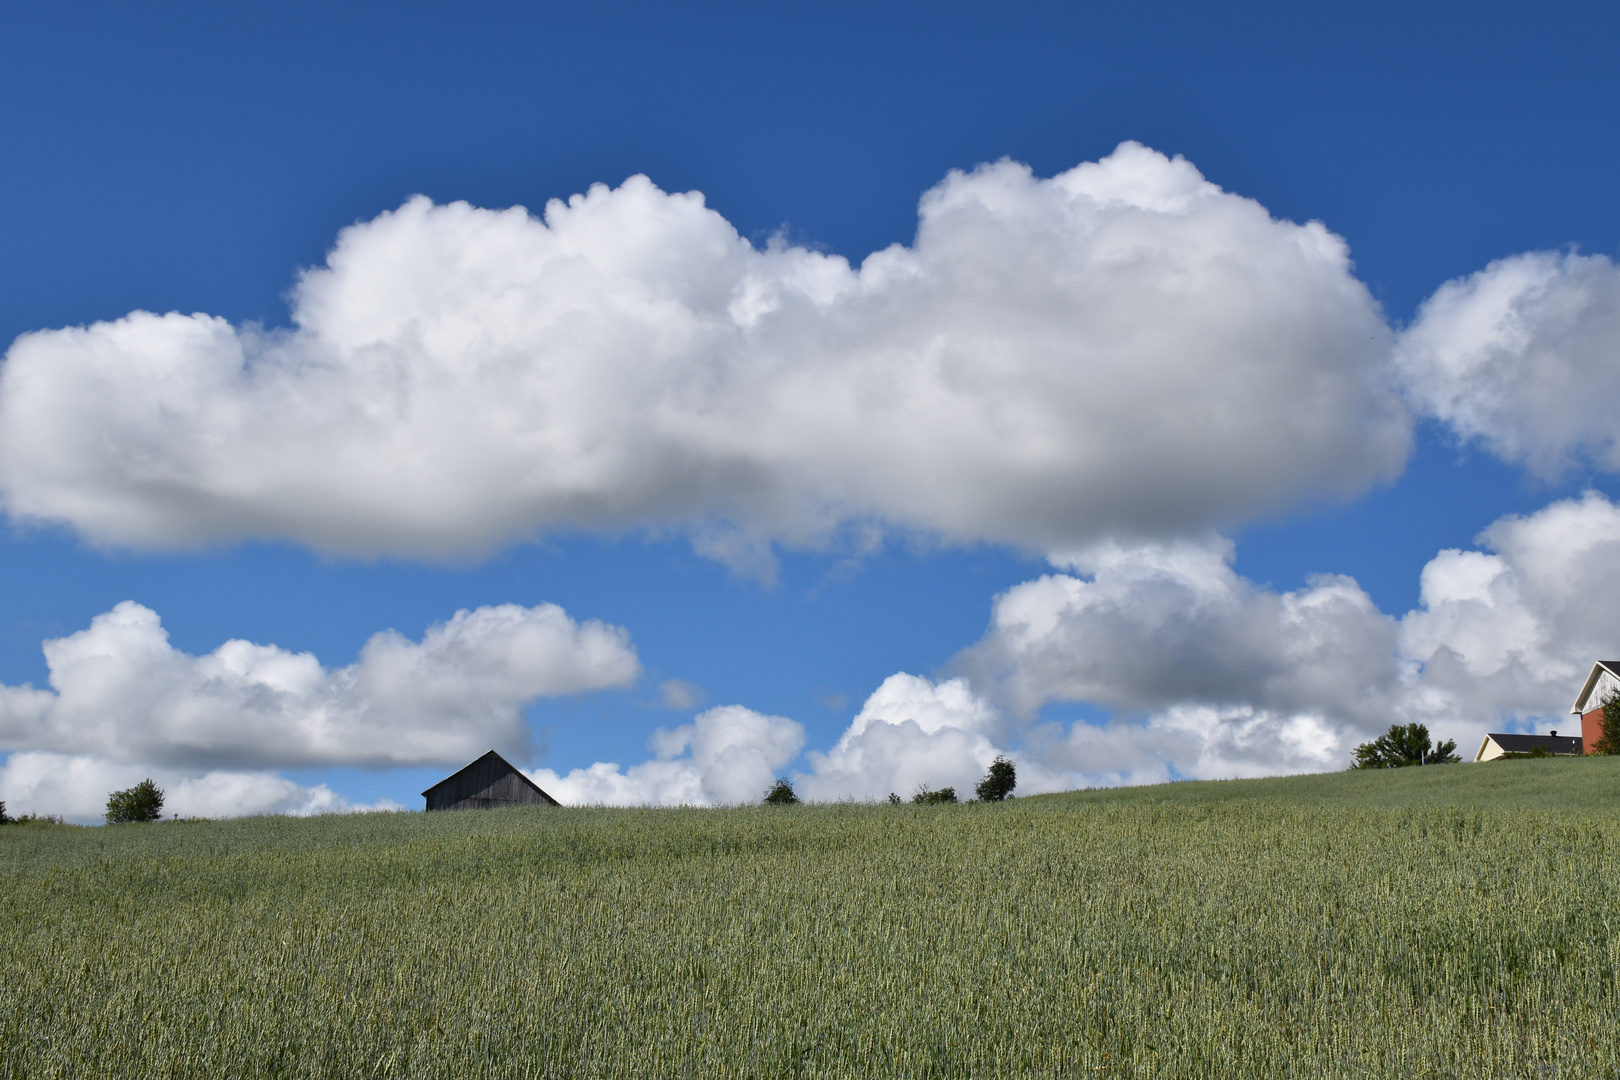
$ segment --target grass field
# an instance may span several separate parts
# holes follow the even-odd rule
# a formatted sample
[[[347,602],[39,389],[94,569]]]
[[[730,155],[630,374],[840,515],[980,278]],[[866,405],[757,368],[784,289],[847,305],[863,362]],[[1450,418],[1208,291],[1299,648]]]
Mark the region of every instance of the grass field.
[[[688,1077],[1317,1076],[1595,1077],[1620,1075],[1620,759],[1530,761],[1081,793],[957,807],[828,806],[715,810],[548,810],[251,820],[84,829],[38,826],[0,828],[0,1076]]]

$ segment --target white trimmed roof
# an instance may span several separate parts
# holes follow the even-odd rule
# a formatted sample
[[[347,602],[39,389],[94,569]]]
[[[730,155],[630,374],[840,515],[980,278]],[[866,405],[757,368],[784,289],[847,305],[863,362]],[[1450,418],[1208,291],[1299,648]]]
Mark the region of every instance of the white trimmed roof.
[[[1616,681],[1620,681],[1620,660],[1596,661],[1582,689],[1570,711],[1576,714],[1586,711],[1587,702],[1605,671]]]
[[[1570,756],[1583,754],[1582,738],[1578,736],[1566,736],[1507,733],[1489,733],[1474,760],[1478,761],[1488,745],[1494,742],[1506,754],[1527,754],[1539,747],[1553,754]]]

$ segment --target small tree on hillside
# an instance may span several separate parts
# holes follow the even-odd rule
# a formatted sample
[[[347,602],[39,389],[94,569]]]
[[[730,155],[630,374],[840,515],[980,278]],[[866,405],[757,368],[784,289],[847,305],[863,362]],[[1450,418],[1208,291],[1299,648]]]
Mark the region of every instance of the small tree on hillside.
[[[762,802],[767,805],[799,805],[801,801],[797,795],[790,780],[784,778],[776,780],[766,793]]]
[[[0,825],[11,823],[11,819],[6,815],[6,805],[4,801],[0,801]]]
[[[1461,760],[1455,753],[1456,745],[1454,740],[1448,740],[1433,746],[1426,724],[1413,723],[1402,726],[1398,724],[1391,725],[1388,732],[1375,740],[1357,745],[1352,769],[1393,768],[1417,765],[1452,763]]]
[[[1016,785],[1016,772],[1014,764],[1004,756],[998,755],[989,767],[986,777],[974,788],[979,801],[1002,801],[1010,797]]]
[[[1593,752],[1597,754],[1610,755],[1620,754],[1620,695],[1612,695],[1603,702],[1601,719],[1602,731],[1600,738],[1593,747]]]
[[[946,787],[936,790],[931,790],[926,783],[919,786],[911,799],[914,804],[932,805],[943,804],[955,804],[959,801],[954,787]]]
[[[165,793],[148,777],[131,788],[111,793],[108,800],[105,818],[107,824],[156,821],[160,818]]]

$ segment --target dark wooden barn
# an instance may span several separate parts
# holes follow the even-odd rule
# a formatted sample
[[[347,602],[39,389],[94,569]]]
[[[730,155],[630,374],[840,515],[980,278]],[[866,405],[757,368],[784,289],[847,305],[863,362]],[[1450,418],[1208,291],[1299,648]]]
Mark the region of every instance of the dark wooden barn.
[[[426,798],[426,810],[488,809],[535,805],[556,806],[560,804],[493,750],[421,793]]]

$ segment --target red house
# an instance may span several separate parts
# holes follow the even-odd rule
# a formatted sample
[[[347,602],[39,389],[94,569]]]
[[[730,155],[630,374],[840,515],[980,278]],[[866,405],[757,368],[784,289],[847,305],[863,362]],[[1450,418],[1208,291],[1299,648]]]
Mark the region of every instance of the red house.
[[[1620,660],[1596,662],[1570,712],[1581,716],[1581,734],[1583,750],[1588,754],[1593,753],[1596,745],[1602,736],[1602,706],[1611,696],[1620,696]]]

